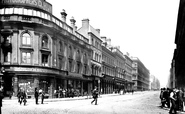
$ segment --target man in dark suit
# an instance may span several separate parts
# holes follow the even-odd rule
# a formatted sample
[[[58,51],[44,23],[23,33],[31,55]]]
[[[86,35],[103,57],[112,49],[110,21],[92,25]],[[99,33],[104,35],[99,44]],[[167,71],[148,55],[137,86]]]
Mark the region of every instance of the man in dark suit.
[[[98,92],[96,85],[93,91],[92,90],[93,102],[92,100],[91,105],[95,100],[95,105],[97,105],[98,93]]]
[[[38,104],[38,101],[39,93],[36,87],[35,90],[35,95],[34,93],[36,104]]]

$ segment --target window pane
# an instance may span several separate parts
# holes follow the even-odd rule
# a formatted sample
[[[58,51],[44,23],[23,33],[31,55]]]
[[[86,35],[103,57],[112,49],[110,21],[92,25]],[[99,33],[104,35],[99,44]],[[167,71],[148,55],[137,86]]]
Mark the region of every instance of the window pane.
[[[33,10],[33,16],[37,16],[37,14],[35,10]]]
[[[47,15],[48,17],[47,16],[48,20],[52,20],[51,19],[50,15]]]
[[[14,8],[14,14],[18,14],[19,13],[19,9],[18,8]]]
[[[44,14],[44,18],[47,19],[47,14]]]
[[[28,15],[32,15],[32,10],[30,9],[28,9]]]
[[[21,8],[19,8],[19,13],[17,14],[23,14],[23,9]]]
[[[27,53],[27,63],[31,63],[31,54],[29,53]]]
[[[37,16],[40,17],[41,17],[41,15],[39,11],[37,11]]]
[[[9,11],[10,14],[13,14],[13,8],[10,8]]]
[[[30,45],[31,43],[31,38],[29,34],[28,33],[24,33],[22,36],[22,43],[25,45]]]
[[[6,8],[5,10],[5,14],[9,14],[9,8]]]
[[[45,13],[41,12],[41,17],[44,18],[44,14]]]
[[[26,63],[26,53],[24,51],[22,54],[22,63]]]
[[[4,14],[4,7],[1,12],[1,14]]]
[[[28,10],[26,9],[22,10],[24,11],[24,15],[28,15]]]
[[[31,38],[29,37],[27,37],[27,44],[30,45],[31,43],[30,44]]]

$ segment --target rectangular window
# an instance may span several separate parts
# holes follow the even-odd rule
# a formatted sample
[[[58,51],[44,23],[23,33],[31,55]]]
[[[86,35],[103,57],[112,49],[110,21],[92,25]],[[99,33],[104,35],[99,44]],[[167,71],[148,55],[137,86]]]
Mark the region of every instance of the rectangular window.
[[[22,8],[18,8],[18,14],[23,14],[23,9]]]
[[[32,10],[30,9],[28,9],[27,13],[28,11],[28,15],[32,16]]]
[[[22,63],[30,64],[31,62],[31,53],[29,52],[22,52]]]
[[[13,12],[13,8],[6,8],[5,10],[5,14],[12,14]]]
[[[54,17],[52,17],[52,20],[55,24],[55,20],[56,21]]]
[[[5,8],[1,9],[1,14],[4,14],[4,9]]]
[[[41,14],[38,10],[37,12],[37,16],[40,17],[41,17]]]
[[[51,16],[49,15],[47,15],[47,19],[50,20],[51,20]]]
[[[18,8],[14,8],[14,14],[18,14],[19,13],[19,9]]]
[[[44,18],[44,14],[45,13],[41,12],[41,17]]]
[[[49,66],[49,61],[48,63],[49,55],[43,54],[42,55],[42,65],[45,66]]]
[[[28,15],[28,10],[27,9],[23,9],[23,13],[24,15]]]
[[[44,13],[44,18],[47,19],[47,14]]]
[[[34,9],[33,12],[33,16],[37,16],[37,13]]]

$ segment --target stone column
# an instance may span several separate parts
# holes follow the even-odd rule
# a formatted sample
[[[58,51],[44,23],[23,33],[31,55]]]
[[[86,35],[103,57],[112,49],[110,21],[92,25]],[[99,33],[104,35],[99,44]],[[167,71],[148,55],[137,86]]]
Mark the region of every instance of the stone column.
[[[39,77],[34,77],[34,91],[36,87],[37,88],[39,89]]]
[[[81,81],[81,94],[82,96],[84,92],[83,87],[83,83],[85,82]]]
[[[17,75],[14,75],[13,80],[13,86],[14,96],[17,96],[18,90],[18,79]]]
[[[52,98],[53,98],[54,89],[54,85],[55,81],[52,77],[50,80],[50,82],[49,93],[49,97]]]

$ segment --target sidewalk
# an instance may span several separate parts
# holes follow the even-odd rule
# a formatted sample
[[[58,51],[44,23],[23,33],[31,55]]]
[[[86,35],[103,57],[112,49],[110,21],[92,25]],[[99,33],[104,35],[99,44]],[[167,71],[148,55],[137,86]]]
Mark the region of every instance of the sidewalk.
[[[44,99],[44,102],[52,102],[65,101],[80,100],[92,99],[92,96],[90,95],[88,96],[82,96],[70,98],[52,98]],[[8,104],[9,103],[13,103],[13,102],[17,103],[18,101],[17,97],[13,97],[10,99],[7,97],[3,99],[3,102]],[[103,94],[98,97],[100,98],[107,97],[116,96],[120,96],[120,94],[116,93],[117,94],[114,93],[112,94]],[[28,102],[35,102],[34,98],[30,98],[32,99],[27,99]],[[122,96],[128,95],[132,95],[132,93],[127,93],[123,95]],[[134,94],[143,93],[141,92],[134,92]]]

